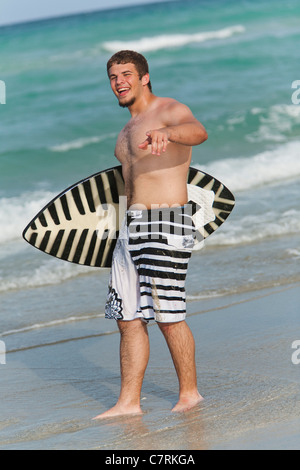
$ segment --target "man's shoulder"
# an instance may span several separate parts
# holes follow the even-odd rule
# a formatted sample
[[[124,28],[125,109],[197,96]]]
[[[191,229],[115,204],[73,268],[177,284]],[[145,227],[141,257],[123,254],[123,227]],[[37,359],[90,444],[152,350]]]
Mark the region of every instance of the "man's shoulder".
[[[159,104],[163,106],[172,106],[177,104],[181,104],[176,99],[168,97],[158,97]]]
[[[165,97],[161,97],[159,98],[158,99],[158,106],[162,109],[160,110],[168,112],[182,109],[187,109],[187,106],[181,102],[173,98]]]

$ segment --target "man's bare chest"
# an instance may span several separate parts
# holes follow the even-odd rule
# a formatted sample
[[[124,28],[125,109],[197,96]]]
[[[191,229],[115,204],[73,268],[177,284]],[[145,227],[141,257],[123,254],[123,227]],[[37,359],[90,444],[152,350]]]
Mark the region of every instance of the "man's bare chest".
[[[147,138],[146,132],[154,128],[160,127],[159,119],[139,118],[139,117],[129,121],[120,133],[117,140],[116,144],[115,153],[120,162],[124,162],[129,159],[141,157],[145,155],[145,151],[139,149],[139,145],[144,142]]]

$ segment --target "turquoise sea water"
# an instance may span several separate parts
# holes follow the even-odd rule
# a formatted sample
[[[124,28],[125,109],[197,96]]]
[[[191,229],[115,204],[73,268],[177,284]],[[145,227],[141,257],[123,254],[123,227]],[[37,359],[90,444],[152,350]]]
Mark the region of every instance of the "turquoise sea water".
[[[208,131],[208,141],[193,150],[193,164],[223,181],[236,195],[236,208],[224,226],[208,240],[204,249],[194,254],[190,266],[187,291],[190,305],[196,299],[299,281],[300,246],[299,241],[300,218],[299,199],[300,164],[300,104],[292,102],[292,82],[300,79],[299,70],[300,31],[299,24],[300,5],[297,0],[210,1],[186,0],[103,11],[4,27],[0,28],[0,79],[6,83],[6,103],[0,106],[0,331],[6,342],[14,347],[41,340],[32,336],[26,340],[26,332],[49,330],[51,325],[71,324],[93,315],[102,321],[109,272],[80,267],[51,258],[27,245],[21,238],[22,230],[36,213],[56,194],[78,180],[98,171],[115,165],[114,148],[117,135],[129,118],[129,112],[118,107],[106,77],[106,62],[115,50],[131,48],[143,53],[148,59],[154,94],[176,98],[189,106]],[[67,329],[62,332],[63,338],[71,332]]]

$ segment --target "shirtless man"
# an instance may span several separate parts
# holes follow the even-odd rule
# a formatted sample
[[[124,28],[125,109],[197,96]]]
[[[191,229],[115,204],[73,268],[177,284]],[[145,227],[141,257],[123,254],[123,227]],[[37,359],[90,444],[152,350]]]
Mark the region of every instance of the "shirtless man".
[[[189,108],[173,99],[157,97],[152,92],[147,61],[144,57],[133,51],[120,51],[109,60],[107,66],[111,87],[121,107],[127,107],[132,117],[119,135],[116,145],[115,154],[122,166],[126,195],[129,209],[135,209],[127,213],[127,226],[123,227],[123,235],[128,233],[128,225],[137,223],[141,216],[151,209],[161,207],[167,208],[178,207],[180,212],[188,201],[187,188],[187,175],[191,160],[192,146],[202,144],[207,138],[207,134],[203,126],[193,115]],[[155,319],[167,342],[177,374],[179,383],[179,400],[172,411],[186,411],[203,400],[198,391],[195,361],[195,346],[193,336],[185,320],[184,274],[179,281],[168,279],[159,281],[144,277],[141,262],[142,252],[154,253],[153,245],[137,245],[138,241],[121,240],[120,233],[114,256],[110,289],[110,300],[107,305],[106,316],[117,320],[121,338],[120,343],[121,389],[119,399],[114,407],[93,419],[99,419],[122,415],[142,413],[140,402],[142,384],[149,357],[149,343],[147,325],[149,319]],[[171,255],[168,259],[180,261],[190,257],[192,249],[184,247],[180,250],[173,247],[163,245],[170,251],[160,251]],[[163,315],[162,305],[170,305],[170,311]],[[174,295],[178,295],[181,291],[181,300],[174,302]],[[146,289],[135,294],[136,286]],[[159,253],[161,245],[155,245],[155,253]],[[160,287],[164,295],[156,295]],[[161,264],[162,256],[156,256]],[[134,215],[128,220],[128,214]],[[150,309],[149,302],[153,304]]]

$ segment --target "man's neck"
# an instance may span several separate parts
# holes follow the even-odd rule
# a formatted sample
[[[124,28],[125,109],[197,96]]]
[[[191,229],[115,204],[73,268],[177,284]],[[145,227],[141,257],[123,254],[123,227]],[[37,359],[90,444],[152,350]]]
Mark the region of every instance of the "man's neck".
[[[146,92],[128,108],[132,117],[136,117],[136,116],[145,112],[156,98],[156,96],[152,94],[150,90]]]

